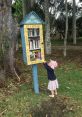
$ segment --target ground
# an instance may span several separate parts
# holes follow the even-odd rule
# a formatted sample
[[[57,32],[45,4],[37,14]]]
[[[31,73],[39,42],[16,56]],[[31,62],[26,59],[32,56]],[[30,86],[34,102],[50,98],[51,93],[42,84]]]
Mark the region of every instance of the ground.
[[[59,83],[60,86],[58,90],[58,95],[53,98],[51,98],[48,96],[50,92],[47,89],[47,83],[48,83],[46,71],[41,63],[38,66],[38,73],[39,81],[40,93],[39,95],[35,94],[33,89],[32,74],[32,66],[27,66],[24,64],[23,63],[22,58],[22,54],[21,50],[17,52],[16,66],[17,64],[18,73],[21,79],[21,82],[17,81],[16,76],[13,81],[13,79],[8,79],[6,83],[5,87],[0,88],[0,116],[3,117],[82,117],[82,50],[80,49],[72,49],[72,48],[67,50],[67,58],[63,57],[63,50],[62,46],[59,50],[59,47],[55,46],[52,49],[52,55],[50,56],[46,56],[46,60],[52,59],[56,59],[58,62],[58,68],[56,69],[56,73]]]

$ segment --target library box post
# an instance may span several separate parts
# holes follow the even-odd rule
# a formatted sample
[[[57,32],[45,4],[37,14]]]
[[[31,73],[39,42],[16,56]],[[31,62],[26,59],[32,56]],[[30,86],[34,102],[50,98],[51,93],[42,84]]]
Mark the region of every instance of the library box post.
[[[44,48],[43,33],[43,25],[44,23],[42,19],[33,11],[31,12],[25,16],[23,20],[21,21],[20,26],[21,35],[22,41],[23,57],[24,62],[28,65],[41,63],[44,62]]]

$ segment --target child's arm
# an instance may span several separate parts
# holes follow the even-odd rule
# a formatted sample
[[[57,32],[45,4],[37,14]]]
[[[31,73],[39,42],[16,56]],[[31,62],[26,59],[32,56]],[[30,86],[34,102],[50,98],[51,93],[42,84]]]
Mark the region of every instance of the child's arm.
[[[44,62],[43,64],[45,68],[52,71],[53,69],[48,66],[47,62]]]

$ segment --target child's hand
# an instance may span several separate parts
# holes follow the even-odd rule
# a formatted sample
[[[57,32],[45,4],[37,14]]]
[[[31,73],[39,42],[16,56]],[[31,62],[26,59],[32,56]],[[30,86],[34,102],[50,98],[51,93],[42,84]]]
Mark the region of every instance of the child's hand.
[[[46,63],[45,59],[43,63]]]

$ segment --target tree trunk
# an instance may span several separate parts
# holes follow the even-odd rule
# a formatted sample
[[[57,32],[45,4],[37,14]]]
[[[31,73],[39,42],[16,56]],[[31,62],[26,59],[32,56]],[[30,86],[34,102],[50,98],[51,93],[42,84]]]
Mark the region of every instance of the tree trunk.
[[[66,15],[66,27],[65,32],[64,45],[64,55],[66,58],[66,52],[67,44],[67,40],[68,28],[68,11],[67,4],[67,0],[65,1],[65,5]]]
[[[27,7],[27,3],[26,5],[27,0],[22,0],[22,4],[23,12],[23,18],[27,13],[27,9],[26,11]]]
[[[23,17],[31,11],[31,9],[33,6],[35,2],[35,0],[22,0],[23,12]]]
[[[73,0],[73,44],[76,44],[76,5],[75,0]]]
[[[11,4],[12,4],[11,0],[4,0],[4,1],[2,0],[1,3],[2,4],[1,11],[2,15],[1,13],[0,18],[2,18],[2,23],[0,27],[1,27],[0,29],[1,31],[0,31],[2,35],[2,39],[1,48],[3,55],[4,60],[3,58],[3,60],[5,73],[14,73],[14,64],[15,60],[14,55],[15,51],[16,39],[16,30],[17,32],[15,25],[15,23],[12,17]],[[1,29],[2,27],[2,30]]]
[[[49,1],[48,0],[44,0],[45,4],[44,6],[45,12],[45,48],[46,54],[51,54],[51,46],[50,33],[50,25],[49,12]]]

